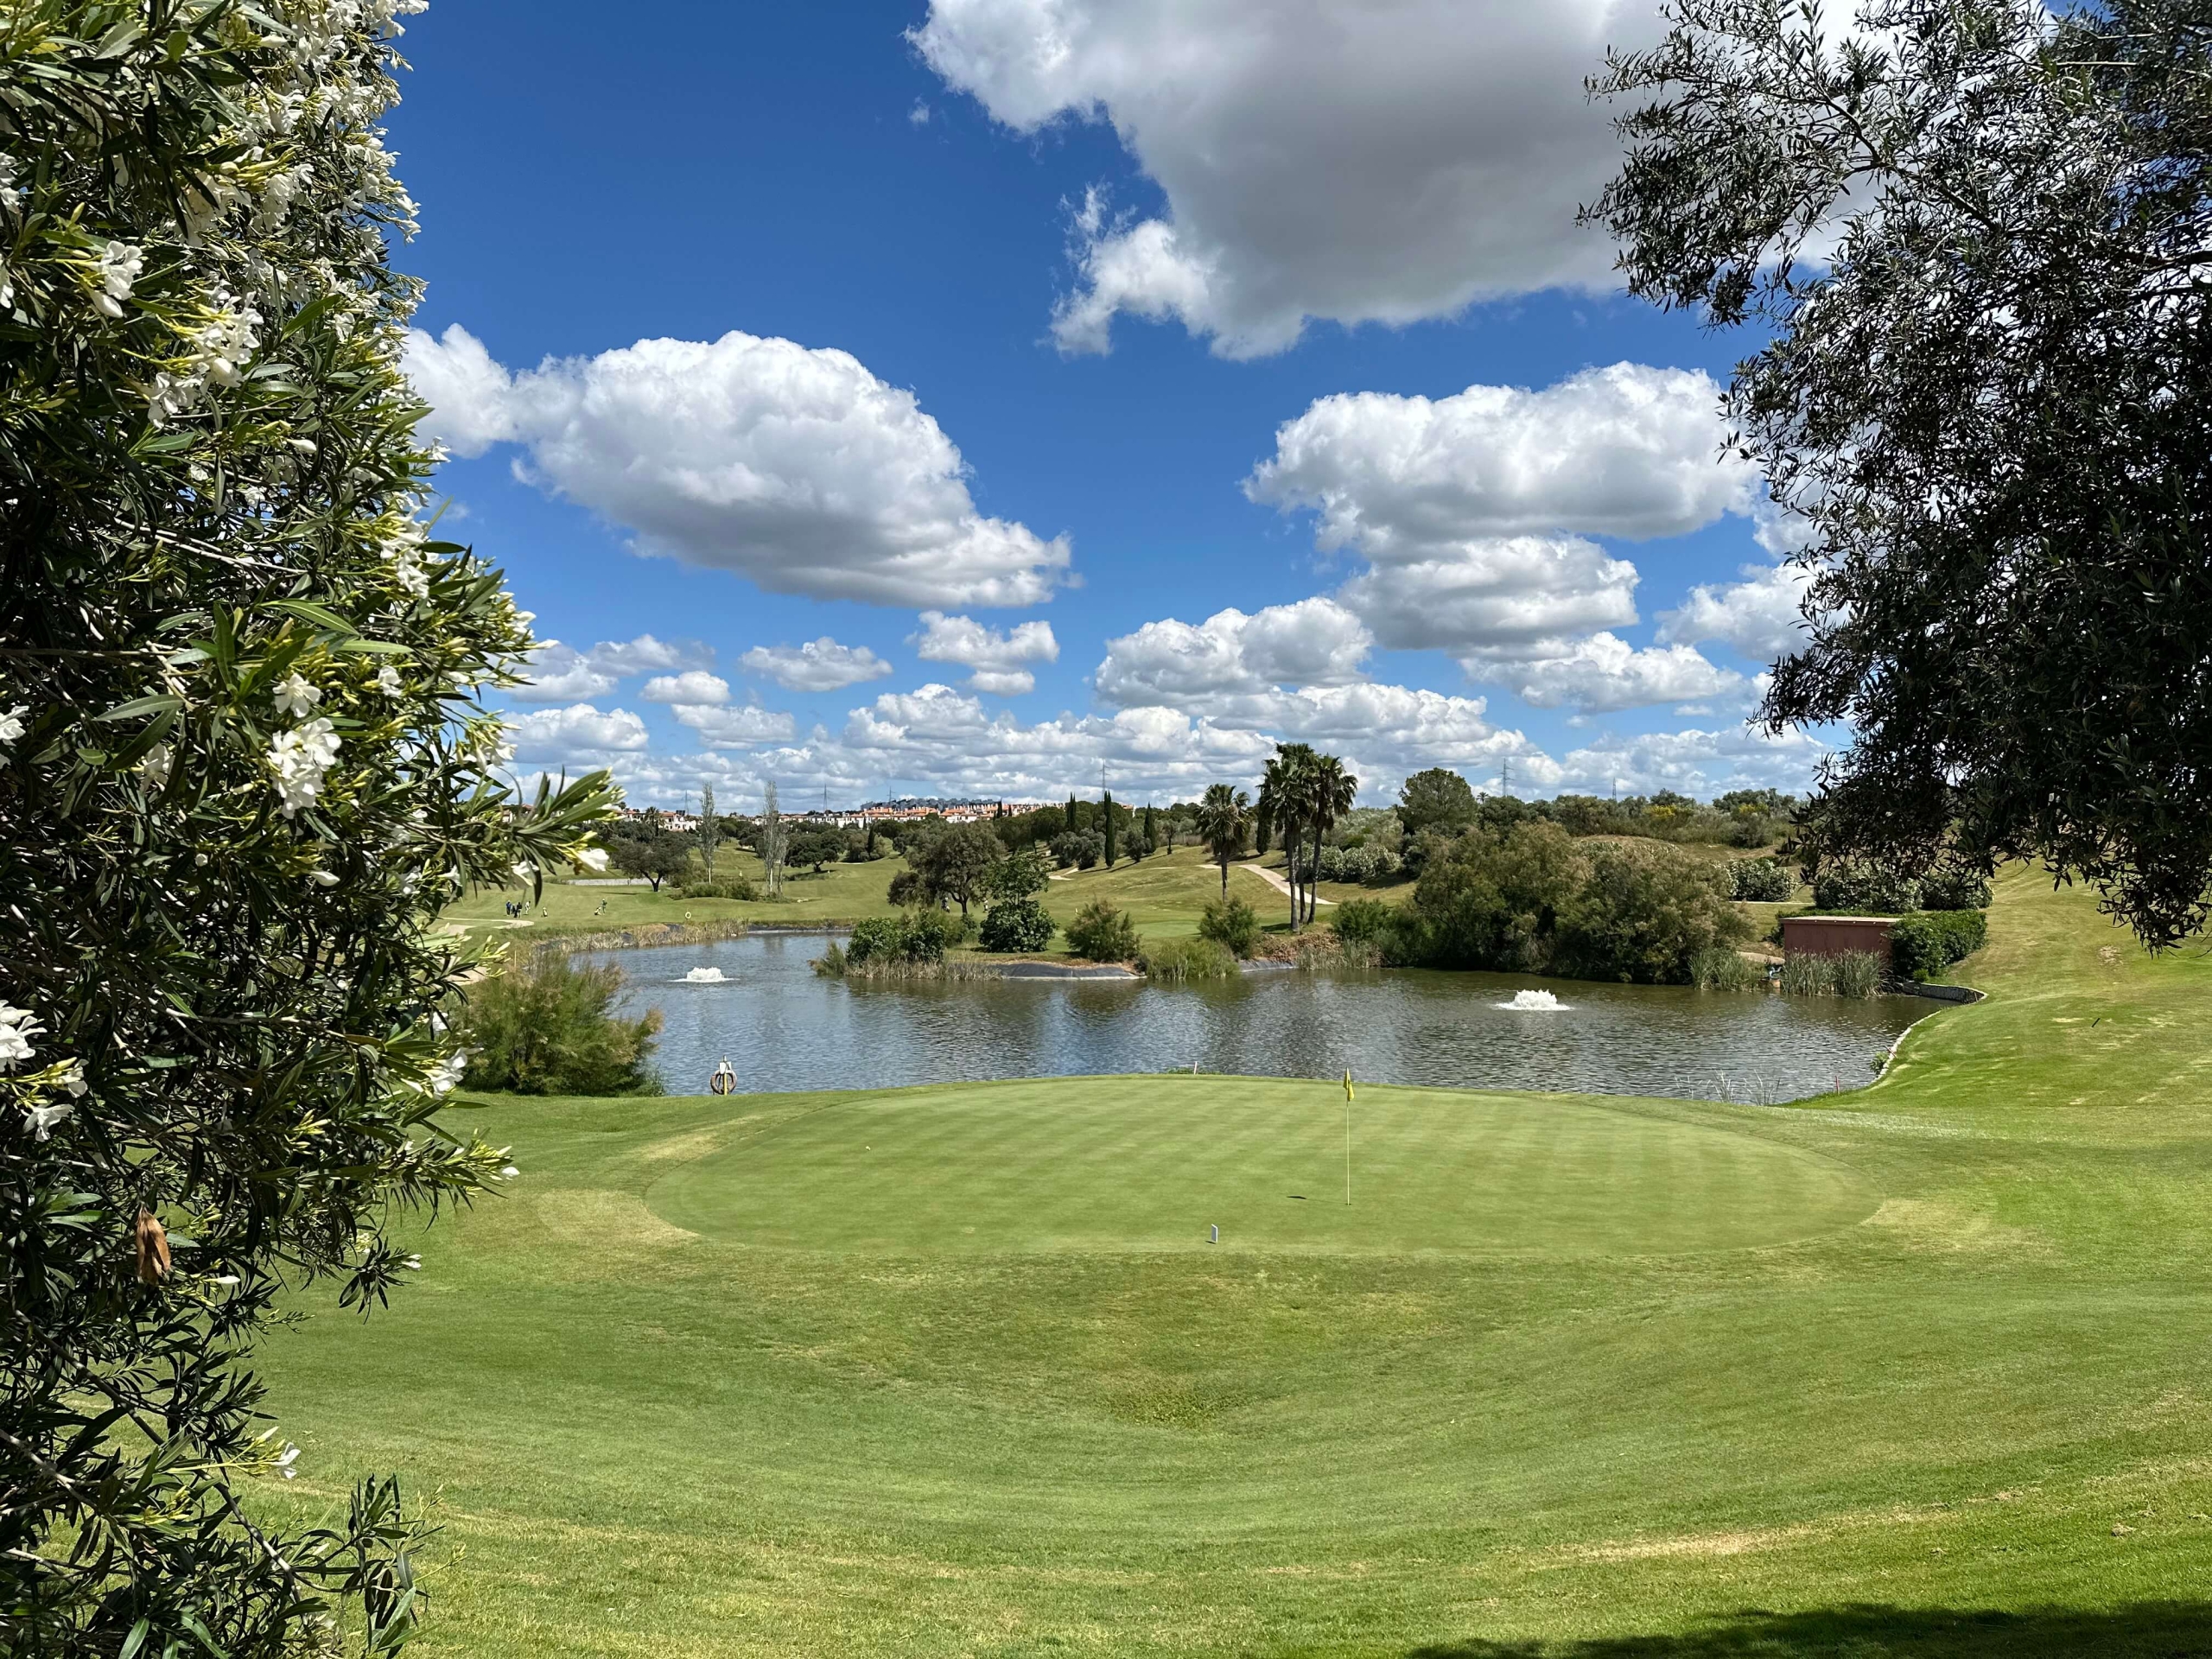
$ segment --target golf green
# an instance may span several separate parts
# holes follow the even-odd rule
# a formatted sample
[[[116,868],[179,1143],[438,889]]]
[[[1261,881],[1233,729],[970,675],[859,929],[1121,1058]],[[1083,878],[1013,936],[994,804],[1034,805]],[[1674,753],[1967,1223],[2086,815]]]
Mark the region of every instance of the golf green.
[[[1562,1255],[1688,1252],[1771,1243],[1856,1224],[1878,1208],[1880,1195],[1845,1163],[1745,1133],[1585,1101],[1362,1086],[1348,1109],[1340,1084],[1173,1076],[942,1086],[834,1100],[769,1126],[734,1128],[726,1144],[677,1166],[647,1190],[647,1205],[668,1224],[729,1243],[874,1254],[1208,1249],[1328,1252],[1496,1250]]]

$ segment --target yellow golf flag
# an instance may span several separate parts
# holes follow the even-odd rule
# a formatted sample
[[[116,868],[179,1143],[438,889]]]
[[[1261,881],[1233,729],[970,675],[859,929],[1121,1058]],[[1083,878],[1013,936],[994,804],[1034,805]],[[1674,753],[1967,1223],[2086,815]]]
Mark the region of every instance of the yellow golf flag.
[[[1348,1104],[1351,1103],[1355,1097],[1352,1078],[1348,1068],[1344,1076],[1343,1084]]]

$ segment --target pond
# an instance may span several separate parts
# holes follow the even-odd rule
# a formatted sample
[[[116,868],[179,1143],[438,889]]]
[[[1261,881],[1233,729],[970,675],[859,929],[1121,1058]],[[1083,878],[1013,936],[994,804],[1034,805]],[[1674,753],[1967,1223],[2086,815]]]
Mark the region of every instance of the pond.
[[[658,1007],[665,1018],[655,1063],[670,1092],[698,1093],[726,1055],[746,1091],[781,1092],[1027,1077],[1189,1071],[1313,1077],[1352,1075],[1368,1082],[1776,1102],[1863,1085],[1896,1036],[1936,1005],[1908,996],[1848,1001],[1416,970],[1329,974],[1274,970],[1198,986],[1156,986],[1141,981],[1017,980],[877,984],[817,977],[809,964],[825,947],[822,937],[758,934],[714,943],[592,953],[626,972],[625,1011]],[[1549,991],[1559,1007],[1515,1006],[1517,992]]]

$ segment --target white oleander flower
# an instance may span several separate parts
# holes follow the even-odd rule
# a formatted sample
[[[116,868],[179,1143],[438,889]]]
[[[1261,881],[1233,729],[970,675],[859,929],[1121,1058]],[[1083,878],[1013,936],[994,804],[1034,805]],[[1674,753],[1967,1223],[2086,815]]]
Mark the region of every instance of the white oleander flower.
[[[43,1033],[44,1028],[30,1011],[0,1003],[0,1071],[11,1071],[19,1064],[34,1057],[35,1051],[29,1039]]]
[[[0,713],[0,746],[10,745],[20,739],[28,728],[24,716],[29,713],[28,706],[20,705],[12,709]]]
[[[334,874],[321,869],[315,869],[307,872],[306,878],[310,883],[319,887],[330,887],[339,884],[339,877]]]
[[[296,670],[272,689],[273,701],[281,713],[296,717],[308,715],[322,700],[322,693]]]
[[[576,863],[596,872],[603,872],[609,868],[609,854],[604,848],[592,847],[582,850],[576,855]]]
[[[294,1466],[300,1454],[300,1451],[296,1445],[287,1442],[283,1450],[275,1460],[273,1466],[283,1478],[289,1479],[296,1478],[296,1470]]]
[[[58,1081],[60,1087],[74,1098],[82,1098],[88,1091],[88,1085],[85,1078],[82,1060],[73,1061]]]
[[[44,1141],[53,1128],[73,1115],[74,1109],[67,1103],[56,1103],[25,1106],[25,1114],[35,1140]]]
[[[126,243],[110,241],[101,254],[98,270],[102,288],[93,297],[94,308],[110,319],[118,319],[124,315],[121,302],[129,298],[143,264],[143,250]]]
[[[278,734],[266,754],[275,772],[282,815],[289,819],[315,799],[341,744],[328,718],[317,717],[291,730]]]
[[[239,1277],[233,1274],[211,1276],[207,1282],[213,1285],[229,1287],[236,1287],[241,1282]]]
[[[376,688],[385,696],[397,698],[404,695],[404,686],[397,671],[393,665],[386,664],[379,669],[375,678]]]
[[[150,747],[139,763],[138,771],[144,786],[149,791],[158,792],[165,787],[173,769],[174,754],[170,745],[165,742],[157,742]]]

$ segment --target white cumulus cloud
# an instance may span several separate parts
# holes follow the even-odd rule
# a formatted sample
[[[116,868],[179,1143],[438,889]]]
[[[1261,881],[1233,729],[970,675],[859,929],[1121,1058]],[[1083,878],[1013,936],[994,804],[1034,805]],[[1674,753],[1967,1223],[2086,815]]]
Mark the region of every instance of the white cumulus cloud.
[[[1771,661],[1800,650],[1808,640],[1801,608],[1803,592],[1813,574],[1800,565],[1749,566],[1741,570],[1745,581],[1732,584],[1700,584],[1694,588],[1683,605],[1660,616],[1661,639],[1688,642],[1720,641],[1751,658]]]
[[[575,760],[598,766],[609,753],[640,752],[649,747],[649,735],[643,720],[634,713],[618,708],[605,712],[588,703],[580,702],[566,708],[536,710],[508,722],[519,760],[543,764]]]
[[[555,639],[544,641],[530,654],[527,683],[507,690],[510,697],[533,703],[587,701],[610,692],[620,679],[639,673],[703,666],[714,660],[712,649],[697,641],[664,642],[648,633],[626,642],[602,641],[584,652]]]
[[[1542,391],[1478,385],[1442,399],[1370,392],[1325,396],[1277,430],[1275,455],[1258,465],[1244,486],[1251,499],[1284,510],[1312,509],[1318,516],[1316,543],[1325,550],[1351,548],[1376,562],[1408,560],[1478,538],[1558,531],[1643,538],[1685,534],[1730,513],[1751,513],[1756,473],[1721,452],[1720,387],[1703,372],[1624,363],[1585,371]]]
[[[1685,703],[1705,698],[1740,696],[1748,684],[1743,675],[1715,664],[1689,645],[1637,649],[1607,632],[1558,645],[1554,652],[1491,665],[1475,658],[1465,664],[1471,675],[1508,685],[1530,704],[1543,708],[1571,707],[1585,713],[1608,712],[1656,703]]]
[[[1358,617],[1332,600],[1314,598],[1248,614],[1231,607],[1194,626],[1171,618],[1147,623],[1130,634],[1111,639],[1095,678],[1100,696],[1122,706],[1161,705],[1206,712],[1226,709],[1225,698],[1268,692],[1283,684],[1335,686],[1357,680],[1374,639]]]
[[[794,734],[795,722],[791,715],[750,706],[729,707],[719,702],[678,703],[671,709],[678,721],[698,733],[702,745],[709,747],[752,747],[764,743],[788,741]]]
[[[457,324],[440,337],[410,329],[404,361],[410,378],[433,410],[423,428],[465,456],[506,442],[524,448],[530,479],[635,532],[635,550],[741,573],[771,591],[897,605],[1027,605],[1048,599],[1070,563],[1065,537],[1044,540],[1022,524],[983,515],[973,502],[961,454],[910,391],[885,384],[849,353],[733,332],[710,342],[652,339],[590,358],[549,359],[536,369],[509,373]]]
[[[825,636],[798,646],[754,647],[743,654],[739,663],[748,674],[770,679],[789,690],[813,692],[837,690],[891,674],[893,667],[867,647],[848,647]]]
[[[648,681],[639,694],[644,700],[671,704],[698,705],[721,705],[730,701],[730,684],[720,677],[701,670],[692,670],[678,675],[657,677]]]
[[[1065,351],[1104,350],[1116,313],[1179,321],[1226,356],[1260,355],[1293,344],[1309,318],[1400,323],[1452,314],[1473,300],[1562,285],[1611,289],[1611,247],[1574,219],[1620,162],[1608,111],[1586,100],[1582,86],[1610,44],[1632,47],[1656,38],[1656,8],[1636,0],[935,0],[913,39],[932,69],[1007,126],[1027,135],[1059,119],[1108,123],[1167,200],[1163,216],[1116,219],[1093,198],[1078,219],[1078,286],[1058,308],[1054,333]]]
[[[1007,696],[1024,695],[1034,689],[1035,680],[1027,664],[1057,661],[1060,647],[1048,621],[1027,621],[1003,633],[964,616],[950,616],[934,610],[920,613],[923,632],[909,639],[922,660],[961,664],[973,670],[969,683],[973,690]]]

